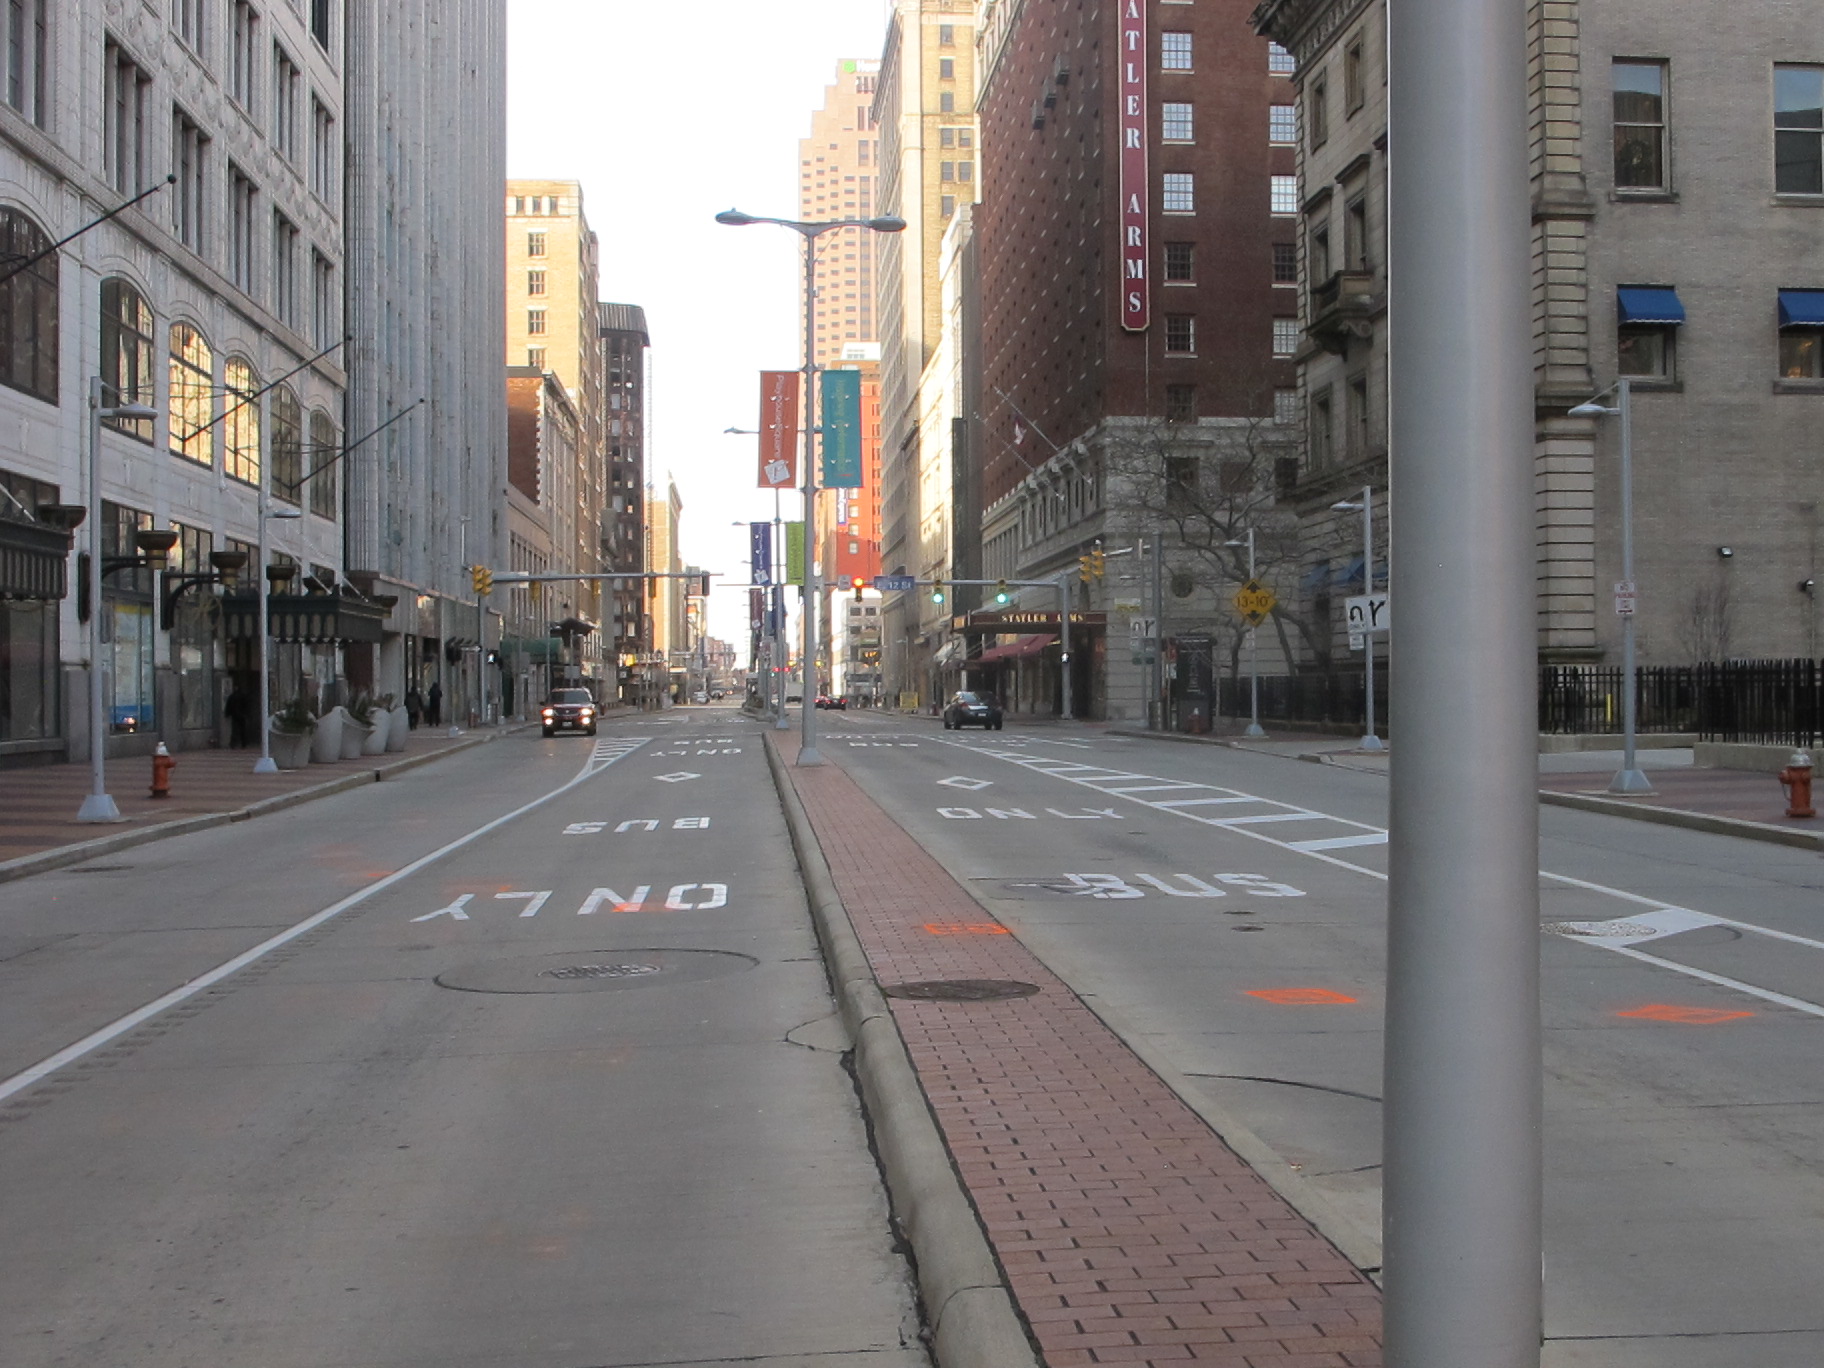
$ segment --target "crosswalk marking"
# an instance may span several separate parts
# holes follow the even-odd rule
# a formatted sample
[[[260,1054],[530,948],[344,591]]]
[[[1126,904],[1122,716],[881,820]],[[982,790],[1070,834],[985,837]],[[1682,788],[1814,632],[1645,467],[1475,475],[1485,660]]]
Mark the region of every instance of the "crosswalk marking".
[[[1386,844],[1388,840],[1386,832],[1371,831],[1356,835],[1291,842],[1292,848],[1305,852],[1311,852],[1360,846]]]

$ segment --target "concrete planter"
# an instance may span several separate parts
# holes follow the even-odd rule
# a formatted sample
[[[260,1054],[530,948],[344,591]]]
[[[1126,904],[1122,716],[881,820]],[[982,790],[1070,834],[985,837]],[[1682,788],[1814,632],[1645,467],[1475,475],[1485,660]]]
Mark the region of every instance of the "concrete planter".
[[[310,761],[313,733],[291,733],[270,728],[269,751],[275,763],[282,770],[292,770],[304,768]]]
[[[390,711],[385,746],[386,752],[403,752],[406,748],[406,743],[410,728],[408,712],[401,704]]]
[[[312,762],[326,764],[339,762],[342,757],[343,726],[346,713],[338,706],[319,716],[311,744],[310,755]]]
[[[379,755],[386,753],[391,726],[392,713],[376,708],[370,715],[371,729],[363,744],[361,753],[365,756]]]
[[[344,760],[359,759],[365,752],[367,743],[375,730],[374,726],[360,722],[351,714],[344,716],[340,758]]]

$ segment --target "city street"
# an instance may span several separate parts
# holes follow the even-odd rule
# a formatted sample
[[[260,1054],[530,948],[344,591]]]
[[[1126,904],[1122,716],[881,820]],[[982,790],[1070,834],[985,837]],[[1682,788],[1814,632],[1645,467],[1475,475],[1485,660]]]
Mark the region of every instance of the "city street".
[[[534,730],[282,815],[168,840],[0,887],[0,1324],[0,1361],[13,1365],[311,1368],[350,1365],[702,1365],[729,1361],[904,1368],[925,1364],[909,1271],[895,1241],[756,726],[727,708],[608,720],[599,736],[540,739]]]
[[[823,747],[971,892],[1233,1141],[1252,1133],[1295,1175],[1289,1194],[1318,1193],[1305,1212],[1358,1263],[1378,1264],[1385,774],[1223,748],[1176,745],[1055,726],[992,733],[942,732],[933,721],[853,714],[826,722]],[[1546,808],[1542,842],[1547,1100],[1546,1362],[1557,1368],[1803,1368],[1824,1358],[1815,1290],[1824,1280],[1824,1197],[1813,1159],[1824,1144],[1824,1095],[1804,1068],[1824,1012],[1824,930],[1817,917],[1824,867],[1815,853]]]

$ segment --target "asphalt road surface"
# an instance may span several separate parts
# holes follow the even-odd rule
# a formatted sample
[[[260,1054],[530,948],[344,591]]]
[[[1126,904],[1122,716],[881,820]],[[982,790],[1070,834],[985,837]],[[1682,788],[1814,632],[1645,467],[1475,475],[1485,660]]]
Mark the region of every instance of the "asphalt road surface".
[[[1383,775],[1227,749],[1114,737],[1068,726],[945,733],[932,722],[827,713],[821,746],[1100,1014],[1182,1088],[1256,1134],[1323,1197],[1329,1227],[1353,1256],[1377,1263],[1387,784]],[[1808,1368],[1824,1363],[1824,1087],[1824,858],[1814,853],[1551,808],[1544,809],[1541,884],[1547,1120],[1546,1364],[1559,1368]]]
[[[0,1362],[11,1368],[628,1368],[757,1362],[773,1368],[917,1368],[925,1363],[908,1270],[895,1242],[756,726],[724,707],[606,723],[598,739],[522,735],[272,818],[166,841],[0,887]]]

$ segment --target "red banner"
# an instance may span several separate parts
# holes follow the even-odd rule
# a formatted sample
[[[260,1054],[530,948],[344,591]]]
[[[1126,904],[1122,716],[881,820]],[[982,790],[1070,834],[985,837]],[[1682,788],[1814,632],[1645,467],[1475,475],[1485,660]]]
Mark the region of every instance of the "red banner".
[[[796,372],[761,372],[761,401],[759,427],[758,483],[761,489],[790,489],[798,484],[799,402],[800,375]]]
[[[1120,251],[1121,325],[1128,331],[1145,331],[1150,321],[1148,218],[1147,64],[1149,57],[1145,0],[1121,0],[1120,38],[1117,58],[1120,64],[1118,129],[1121,140],[1119,159],[1122,246]]]

